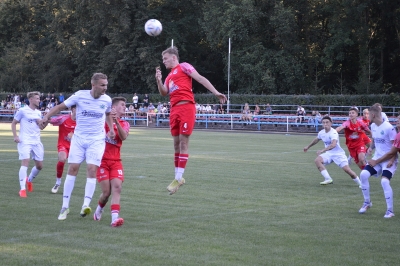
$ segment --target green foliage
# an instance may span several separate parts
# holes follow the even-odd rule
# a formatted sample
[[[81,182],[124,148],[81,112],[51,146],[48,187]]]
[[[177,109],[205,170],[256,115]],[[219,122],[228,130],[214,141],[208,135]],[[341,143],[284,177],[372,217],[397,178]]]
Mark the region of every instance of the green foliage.
[[[101,0],[29,1],[5,0],[0,2],[0,90],[22,92],[33,89],[70,92],[89,87],[90,76],[95,72],[105,72],[109,77],[109,92],[114,93],[136,92],[141,93],[157,93],[154,77],[155,67],[161,65],[164,78],[168,72],[162,65],[161,52],[169,46],[172,39],[180,51],[181,62],[189,62],[219,90],[226,93],[228,78],[228,38],[232,40],[230,59],[230,91],[242,94],[371,94],[398,92],[400,87],[400,49],[398,35],[400,27],[400,8],[397,1],[353,0],[335,1],[303,0],[299,1],[231,0],[184,1],[168,0]],[[151,18],[157,18],[164,24],[161,36],[150,37],[143,30],[144,23]],[[206,93],[206,89],[194,81],[193,87],[194,93]]]

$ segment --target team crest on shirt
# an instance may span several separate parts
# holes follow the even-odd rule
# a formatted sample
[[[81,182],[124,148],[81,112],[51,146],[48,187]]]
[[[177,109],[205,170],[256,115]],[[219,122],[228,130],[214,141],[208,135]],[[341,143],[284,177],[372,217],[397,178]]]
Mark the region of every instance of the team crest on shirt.
[[[100,107],[101,109],[105,109],[105,105],[103,104],[101,104]]]
[[[383,130],[379,133],[382,135],[384,135],[384,131]]]
[[[177,72],[177,69],[175,69],[172,74],[177,74],[178,70]]]

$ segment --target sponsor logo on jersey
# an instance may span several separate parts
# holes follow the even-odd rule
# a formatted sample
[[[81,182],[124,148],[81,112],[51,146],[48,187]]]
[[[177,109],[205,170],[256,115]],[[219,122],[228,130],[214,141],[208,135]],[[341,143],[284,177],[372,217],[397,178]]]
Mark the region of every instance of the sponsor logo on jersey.
[[[96,118],[100,118],[103,117],[104,114],[102,113],[93,112],[84,110],[83,112],[82,110],[81,114],[84,116]]]

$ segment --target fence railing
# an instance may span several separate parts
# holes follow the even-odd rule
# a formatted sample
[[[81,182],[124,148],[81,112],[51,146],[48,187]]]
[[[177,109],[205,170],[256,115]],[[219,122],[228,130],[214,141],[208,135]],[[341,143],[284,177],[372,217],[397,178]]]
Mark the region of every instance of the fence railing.
[[[196,122],[195,127],[200,128],[211,129],[218,128],[234,130],[234,129],[263,130],[271,130],[283,132],[300,131],[318,132],[322,128],[320,119],[322,117],[308,116],[300,117],[292,114],[276,115],[253,115],[247,118],[242,115],[244,114],[235,113],[237,114],[196,114]],[[127,112],[123,118],[133,126],[160,127],[169,127],[169,114],[155,113],[148,113],[139,115],[135,112]],[[11,122],[16,111],[14,110],[0,110],[0,120],[6,122]],[[344,116],[332,115],[333,127],[339,126],[348,119],[348,116]],[[393,117],[389,117],[389,121],[395,126],[397,119]]]

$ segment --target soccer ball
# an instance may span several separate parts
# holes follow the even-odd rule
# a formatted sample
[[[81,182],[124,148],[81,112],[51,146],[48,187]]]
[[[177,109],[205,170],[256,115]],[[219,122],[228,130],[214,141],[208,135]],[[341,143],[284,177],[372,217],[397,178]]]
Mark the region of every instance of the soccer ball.
[[[159,20],[154,19],[150,19],[145,23],[145,27],[144,27],[147,34],[151,36],[157,36],[161,33],[162,29],[162,25]]]

